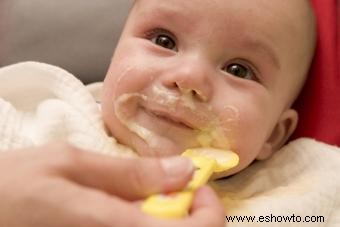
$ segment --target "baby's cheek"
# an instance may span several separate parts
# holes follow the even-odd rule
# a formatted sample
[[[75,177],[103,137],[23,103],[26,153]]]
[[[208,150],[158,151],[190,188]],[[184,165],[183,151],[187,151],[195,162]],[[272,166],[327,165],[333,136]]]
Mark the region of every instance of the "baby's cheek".
[[[245,168],[255,160],[263,148],[263,145],[264,147],[266,141],[264,131],[265,131],[265,127],[258,127],[256,131],[250,128],[247,130],[243,130],[243,134],[242,136],[237,138],[237,151],[235,151],[239,154],[240,158],[240,169],[242,165],[242,167]]]
[[[234,124],[234,127],[232,132],[233,136],[233,140],[232,148],[240,157],[240,168],[241,166],[245,167],[255,160],[257,156],[260,152],[266,140],[267,135],[267,131],[268,125],[264,122],[266,122],[263,116],[261,116],[260,112],[253,112],[249,109],[248,112],[243,112],[240,110],[238,117],[239,117],[237,123]]]

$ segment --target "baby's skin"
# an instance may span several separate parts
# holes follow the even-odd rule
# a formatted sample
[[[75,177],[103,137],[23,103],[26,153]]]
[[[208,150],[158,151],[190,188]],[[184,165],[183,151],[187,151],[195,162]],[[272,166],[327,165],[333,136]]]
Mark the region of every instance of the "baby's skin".
[[[219,175],[224,177],[240,171],[256,160],[267,159],[284,144],[296,127],[298,115],[291,105],[304,83],[313,54],[314,46],[314,24],[312,12],[306,0],[273,1],[259,0],[250,1],[244,0],[217,0],[213,1],[195,0],[191,1],[171,0],[166,1],[150,0],[137,0],[131,11],[104,82],[102,105],[104,120],[110,132],[122,143],[132,148],[141,156],[166,156],[180,154],[188,148],[209,147],[234,151],[240,156],[240,162],[237,167]]]

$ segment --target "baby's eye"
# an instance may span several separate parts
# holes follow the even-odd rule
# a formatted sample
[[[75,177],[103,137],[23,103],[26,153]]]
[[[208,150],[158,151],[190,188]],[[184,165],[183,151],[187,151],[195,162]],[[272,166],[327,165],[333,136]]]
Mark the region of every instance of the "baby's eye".
[[[252,70],[248,67],[244,66],[240,64],[234,63],[233,63],[224,67],[223,70],[227,72],[228,73],[240,78],[251,80],[256,80],[256,78]]]
[[[164,34],[162,34],[155,36],[151,41],[155,43],[155,44],[167,49],[174,50],[176,50],[176,44],[174,40],[169,36]]]

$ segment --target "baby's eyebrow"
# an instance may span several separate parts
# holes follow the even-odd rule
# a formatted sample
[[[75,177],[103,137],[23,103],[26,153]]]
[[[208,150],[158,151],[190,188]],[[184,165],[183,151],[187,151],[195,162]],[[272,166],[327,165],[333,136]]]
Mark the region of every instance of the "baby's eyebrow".
[[[275,67],[275,68],[280,69],[281,65],[277,55],[273,47],[269,43],[264,40],[263,41],[259,39],[255,39],[247,37],[243,40],[242,41],[242,45],[252,51],[254,51],[262,53],[267,56],[268,56],[268,58],[272,63]]]
[[[153,20],[157,19],[161,21],[169,21],[176,24],[187,31],[191,30],[196,22],[193,18],[189,17],[183,8],[180,8],[176,5],[168,5],[163,3],[146,9],[147,10],[143,9],[142,14],[144,19]]]

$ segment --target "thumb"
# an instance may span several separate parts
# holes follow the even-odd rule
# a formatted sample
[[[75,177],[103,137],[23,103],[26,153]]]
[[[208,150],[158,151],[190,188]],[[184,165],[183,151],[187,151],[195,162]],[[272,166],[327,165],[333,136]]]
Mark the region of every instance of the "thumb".
[[[149,158],[129,158],[131,159],[117,157],[107,156],[90,152],[76,152],[77,158],[73,158],[73,164],[69,165],[65,168],[66,177],[75,182],[84,186],[99,189],[118,196],[128,200],[133,200],[142,199],[154,193],[166,192],[179,190],[185,186],[191,178],[194,168],[193,164],[188,158],[180,156],[175,156],[163,159]]]

